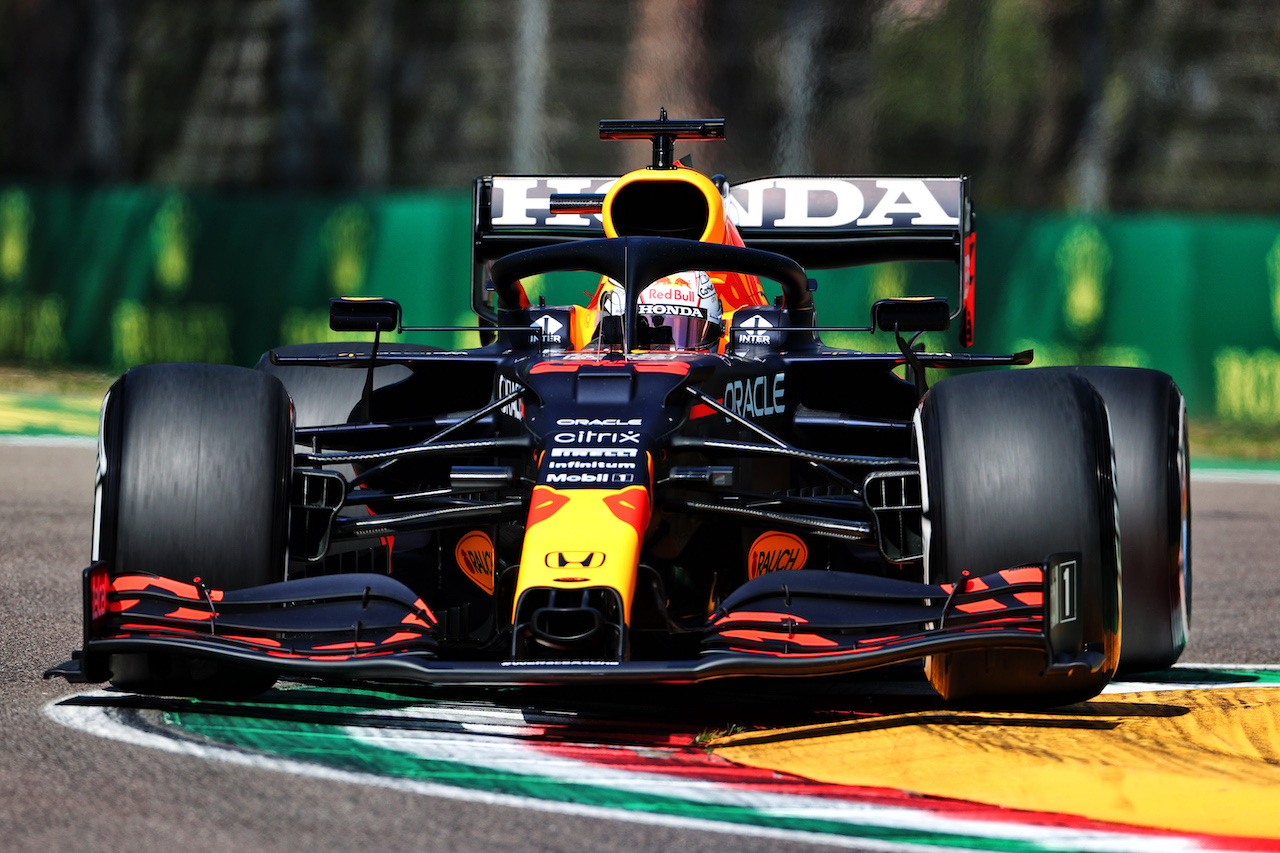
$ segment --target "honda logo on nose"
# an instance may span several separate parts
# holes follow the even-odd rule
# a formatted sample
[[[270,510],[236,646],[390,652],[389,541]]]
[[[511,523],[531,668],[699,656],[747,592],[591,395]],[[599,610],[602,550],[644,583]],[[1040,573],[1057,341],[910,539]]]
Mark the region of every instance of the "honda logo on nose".
[[[601,552],[553,552],[547,554],[545,560],[547,567],[554,568],[562,568],[573,567],[585,569],[600,567],[605,561],[605,554]]]

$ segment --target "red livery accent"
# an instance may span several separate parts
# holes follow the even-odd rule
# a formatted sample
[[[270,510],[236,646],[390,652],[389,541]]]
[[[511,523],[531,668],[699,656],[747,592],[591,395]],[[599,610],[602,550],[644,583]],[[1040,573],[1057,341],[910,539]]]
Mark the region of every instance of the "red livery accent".
[[[88,628],[91,635],[100,634],[109,614],[109,595],[111,586],[107,567],[101,563],[96,563],[86,571],[89,603]]]
[[[1000,604],[998,601],[988,599],[979,601],[962,604],[954,604],[953,609],[966,613],[975,613],[988,612],[1007,609],[1005,605]]]
[[[659,373],[675,375],[687,375],[689,371],[689,365],[682,361],[636,361],[630,362],[638,373]]]
[[[208,621],[214,618],[214,614],[210,611],[205,611],[197,610],[190,608],[182,607],[167,614],[167,618],[174,618],[195,621]]]
[[[227,634],[220,634],[222,638],[256,645],[269,646],[275,648],[279,648],[282,644],[278,641],[269,638],[242,636]]]
[[[603,501],[613,514],[620,520],[636,529],[637,533],[642,536],[649,520],[650,508],[647,491],[637,488],[632,488],[617,494],[605,496]]]
[[[961,302],[962,304],[960,342],[965,348],[973,345],[975,332],[976,284],[976,232],[970,232],[964,239],[962,258]]]
[[[802,617],[765,611],[735,611],[717,620],[714,624],[721,625],[729,622],[746,621],[754,621],[784,623],[789,622],[797,624],[804,624],[810,621]]]
[[[756,641],[781,641],[809,647],[824,647],[839,646],[837,642],[817,635],[809,634],[797,634],[773,632],[760,630],[733,630],[721,632],[721,636],[738,639]]]
[[[998,573],[1008,584],[1015,584],[1042,583],[1043,579],[1043,570],[1039,567],[1022,567],[1002,570]]]
[[[409,642],[422,639],[422,635],[418,633],[403,632],[394,634],[381,641],[381,645],[387,645],[404,642]]]
[[[563,362],[545,361],[537,364],[532,367],[529,372],[532,375],[537,375],[549,373],[575,373],[584,362]]]
[[[531,527],[551,517],[568,503],[570,498],[544,486],[535,486],[531,497],[527,526]]]
[[[183,598],[204,601],[205,596],[196,585],[165,578],[145,575],[127,574],[112,578],[111,585],[112,592],[135,592],[146,591],[152,588],[163,590]],[[208,594],[209,599],[216,602],[222,600],[224,593],[219,590],[209,589]]]
[[[880,647],[836,650],[832,651],[805,651],[795,652],[765,651],[757,649],[739,648],[730,647],[732,651],[762,655],[779,658],[834,657],[849,655],[853,656],[859,653],[879,650]]]

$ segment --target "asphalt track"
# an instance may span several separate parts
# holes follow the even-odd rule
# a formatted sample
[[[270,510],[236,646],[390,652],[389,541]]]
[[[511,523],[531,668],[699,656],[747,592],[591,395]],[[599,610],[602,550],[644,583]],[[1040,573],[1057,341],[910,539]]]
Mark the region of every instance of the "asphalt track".
[[[0,443],[0,619],[0,850],[224,851],[229,849],[339,851],[368,847],[402,850],[760,850],[779,851],[832,849],[784,835],[698,830],[695,821],[608,820],[579,813],[529,810],[490,802],[450,799],[344,781],[340,776],[285,774],[246,762],[210,761],[193,752],[167,751],[105,739],[56,724],[43,711],[49,703],[85,689],[40,679],[41,670],[66,658],[79,636],[77,576],[88,552],[94,450],[82,443],[65,445]],[[1190,663],[1280,664],[1280,524],[1280,483],[1198,481],[1193,485],[1194,636],[1183,660]],[[666,695],[629,693],[597,697],[595,702],[656,729],[686,732],[744,722],[780,728],[822,722],[833,697],[794,695],[783,703],[705,691]]]

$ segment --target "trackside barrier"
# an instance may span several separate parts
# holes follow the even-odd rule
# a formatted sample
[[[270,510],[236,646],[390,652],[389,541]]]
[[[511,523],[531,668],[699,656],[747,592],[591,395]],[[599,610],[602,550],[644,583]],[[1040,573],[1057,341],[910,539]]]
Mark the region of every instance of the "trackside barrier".
[[[114,370],[156,361],[209,361],[253,364],[265,349],[281,344],[337,338],[328,328],[328,297],[382,293],[402,300],[408,316],[445,324],[475,320],[469,309],[470,193],[330,197],[181,192],[151,187],[94,189],[0,186],[0,361],[79,364]]]
[[[327,326],[327,298],[336,295],[382,295],[400,299],[412,324],[466,325],[474,321],[469,309],[471,202],[469,191],[330,196],[186,192],[156,187],[77,188],[66,186],[0,185],[0,363],[83,365],[115,371],[146,362],[185,360],[251,364],[272,345],[338,338]],[[1192,414],[1260,425],[1280,425],[1280,218],[1131,214],[1078,218],[1061,215],[983,213],[979,221],[977,351],[1036,350],[1036,364],[1122,364],[1160,368],[1172,374],[1185,393]],[[871,303],[885,296],[955,292],[955,269],[949,264],[891,265],[817,273],[820,324],[866,324]],[[890,335],[843,337],[831,332],[823,339],[864,348],[892,349]],[[415,339],[451,348],[476,344],[472,333],[451,333]],[[929,349],[955,349],[953,333],[925,336]]]

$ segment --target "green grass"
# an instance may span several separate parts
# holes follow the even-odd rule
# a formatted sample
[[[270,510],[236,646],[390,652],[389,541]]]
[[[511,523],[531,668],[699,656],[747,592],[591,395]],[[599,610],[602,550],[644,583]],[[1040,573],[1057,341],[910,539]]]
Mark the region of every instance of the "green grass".
[[[712,743],[717,740],[747,731],[746,727],[736,724],[731,724],[723,728],[703,731],[694,738],[693,744],[705,750],[710,751]]]
[[[1202,419],[1195,419],[1189,423],[1189,442],[1192,459],[1230,459],[1255,462],[1271,462],[1280,461],[1280,426],[1268,427]]]
[[[0,366],[0,391],[36,395],[94,396],[101,398],[115,380],[115,375],[87,370],[31,368],[11,366]]]

